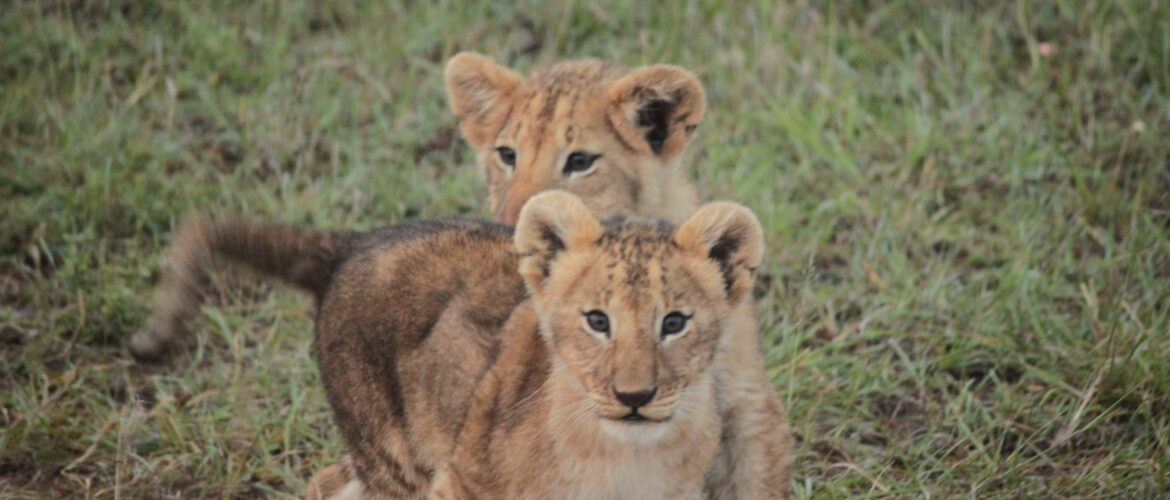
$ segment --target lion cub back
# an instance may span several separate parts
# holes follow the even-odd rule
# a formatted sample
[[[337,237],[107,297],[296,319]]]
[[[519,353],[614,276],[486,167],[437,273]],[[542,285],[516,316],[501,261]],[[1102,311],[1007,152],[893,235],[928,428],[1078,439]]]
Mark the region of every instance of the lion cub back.
[[[318,312],[315,345],[321,376],[340,431],[348,443],[354,470],[362,477],[368,491],[413,492],[425,487],[436,464],[447,460],[476,382],[494,355],[503,324],[525,296],[523,283],[516,274],[517,257],[511,247],[511,228],[487,222],[451,221],[413,224],[405,238],[400,227],[385,229],[382,241],[369,241],[339,266]]]

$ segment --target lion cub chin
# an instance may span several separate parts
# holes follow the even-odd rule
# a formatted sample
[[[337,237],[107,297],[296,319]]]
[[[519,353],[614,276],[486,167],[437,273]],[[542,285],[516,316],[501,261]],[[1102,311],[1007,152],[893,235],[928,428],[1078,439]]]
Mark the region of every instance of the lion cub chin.
[[[659,222],[596,219],[575,196],[553,190],[533,197],[522,209],[513,239],[520,271],[531,298],[517,309],[503,335],[498,355],[478,382],[449,461],[439,465],[429,494],[431,498],[671,498],[701,496],[705,477],[718,451],[721,427],[711,363],[732,314],[751,286],[754,271],[762,257],[762,233],[755,216],[744,207],[730,203],[709,203],[678,228]]]

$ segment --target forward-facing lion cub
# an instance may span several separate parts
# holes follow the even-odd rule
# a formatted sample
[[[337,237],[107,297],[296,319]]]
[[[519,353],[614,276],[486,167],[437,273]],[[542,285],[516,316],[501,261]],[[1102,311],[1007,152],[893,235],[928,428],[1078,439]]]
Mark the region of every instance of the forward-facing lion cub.
[[[343,263],[322,302],[317,329],[317,345],[322,377],[361,481],[310,494],[362,493],[372,498],[400,498],[417,495],[413,482],[432,498],[699,498],[723,439],[714,362],[739,306],[750,292],[763,252],[761,229],[752,212],[728,202],[706,204],[676,229],[668,223],[615,219],[599,222],[575,196],[552,190],[535,196],[522,209],[514,235],[505,227],[487,223],[426,223],[407,228],[407,236],[360,253]],[[776,490],[754,492],[760,496],[782,496],[787,485],[761,477]],[[770,463],[785,463],[787,449],[774,449]],[[426,469],[436,470],[427,486]]]

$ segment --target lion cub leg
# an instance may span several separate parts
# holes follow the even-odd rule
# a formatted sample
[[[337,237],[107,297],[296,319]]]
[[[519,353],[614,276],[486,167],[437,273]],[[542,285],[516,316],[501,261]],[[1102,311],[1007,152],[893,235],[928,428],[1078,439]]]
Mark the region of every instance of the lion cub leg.
[[[360,481],[353,472],[350,457],[345,455],[340,462],[331,465],[313,475],[306,489],[305,500],[360,500],[365,498]]]
[[[392,476],[395,468],[392,464],[379,463],[373,464],[367,468],[378,472],[371,476],[374,488],[366,488],[364,479],[360,478],[350,456],[346,455],[340,462],[331,465],[315,473],[308,483],[304,500],[347,500],[424,498],[419,487],[403,484],[388,484],[384,479]],[[449,495],[438,498],[474,498],[466,494],[461,496]],[[425,497],[431,499],[433,493]]]
[[[327,387],[334,387],[338,383],[347,383],[354,386],[349,393],[364,403],[364,407],[351,406],[334,398],[335,417],[348,445],[348,452],[352,459],[351,476],[358,480],[365,498],[376,499],[408,499],[421,498],[427,490],[431,474],[429,466],[420,459],[418,451],[411,445],[405,422],[382,416],[393,415],[390,405],[383,400],[376,400],[375,392],[389,392],[383,384],[359,379],[362,369],[345,373],[341,379],[327,378]]]
[[[436,474],[426,498],[428,500],[469,500],[477,497],[460,481],[458,476],[445,467]]]
[[[721,398],[722,436],[719,452],[707,478],[709,497],[716,499],[782,499],[790,497],[791,436],[787,416],[767,375],[758,328],[752,304],[750,299],[735,310],[729,335],[724,338],[719,354],[717,375]]]

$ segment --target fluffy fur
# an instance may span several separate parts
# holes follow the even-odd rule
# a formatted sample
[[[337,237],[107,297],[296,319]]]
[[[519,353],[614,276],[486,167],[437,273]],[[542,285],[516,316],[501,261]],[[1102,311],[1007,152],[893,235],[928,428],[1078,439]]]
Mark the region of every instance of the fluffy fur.
[[[649,66],[626,72],[598,61],[568,61],[524,78],[480,55],[463,53],[450,60],[445,78],[451,105],[487,179],[492,210],[498,219],[513,223],[525,201],[537,193],[554,188],[576,193],[595,216],[647,215],[679,224],[698,207],[694,190],[678,168],[678,159],[705,113],[706,101],[699,81],[684,69],[671,66]],[[447,338],[454,352],[466,354],[469,365],[480,366],[495,347],[495,337],[526,294],[519,282],[476,289],[494,274],[515,275],[516,267],[483,267],[476,258],[449,269],[427,269],[427,250],[440,254],[479,241],[456,235],[467,223],[418,223],[366,234],[303,230],[280,226],[217,224],[198,220],[186,223],[172,242],[159,300],[148,326],[133,338],[129,348],[138,360],[159,360],[185,337],[184,321],[198,309],[198,287],[205,269],[225,260],[296,285],[321,301],[342,263],[352,258],[372,258],[370,252],[387,245],[420,245],[417,271],[397,273],[395,287],[419,287],[410,303],[419,317],[407,325],[380,324],[382,312],[362,310],[381,289],[352,292],[354,315],[348,328],[366,331],[362,340],[371,351],[383,350],[410,336]],[[720,446],[706,482],[716,498],[757,498],[781,495],[788,485],[788,425],[767,375],[751,299],[739,301],[720,343],[712,371],[720,417]],[[410,466],[388,476],[418,495],[431,480],[435,464],[410,458],[408,449],[384,445],[386,456],[404,456]],[[393,391],[366,377],[336,391],[349,397],[387,398]],[[355,490],[354,467],[332,467],[317,475],[328,483]],[[568,155],[582,151],[600,155],[587,170],[565,173]],[[513,165],[503,165],[498,147],[511,147],[517,154]],[[507,231],[481,224],[475,232],[484,236]],[[366,418],[371,436],[382,426],[376,415]],[[449,288],[432,288],[433,276],[452,280]],[[397,411],[401,403],[390,400],[382,411]],[[448,388],[461,397],[470,388]],[[449,368],[457,372],[466,366],[458,361]],[[352,416],[339,414],[339,422]]]

